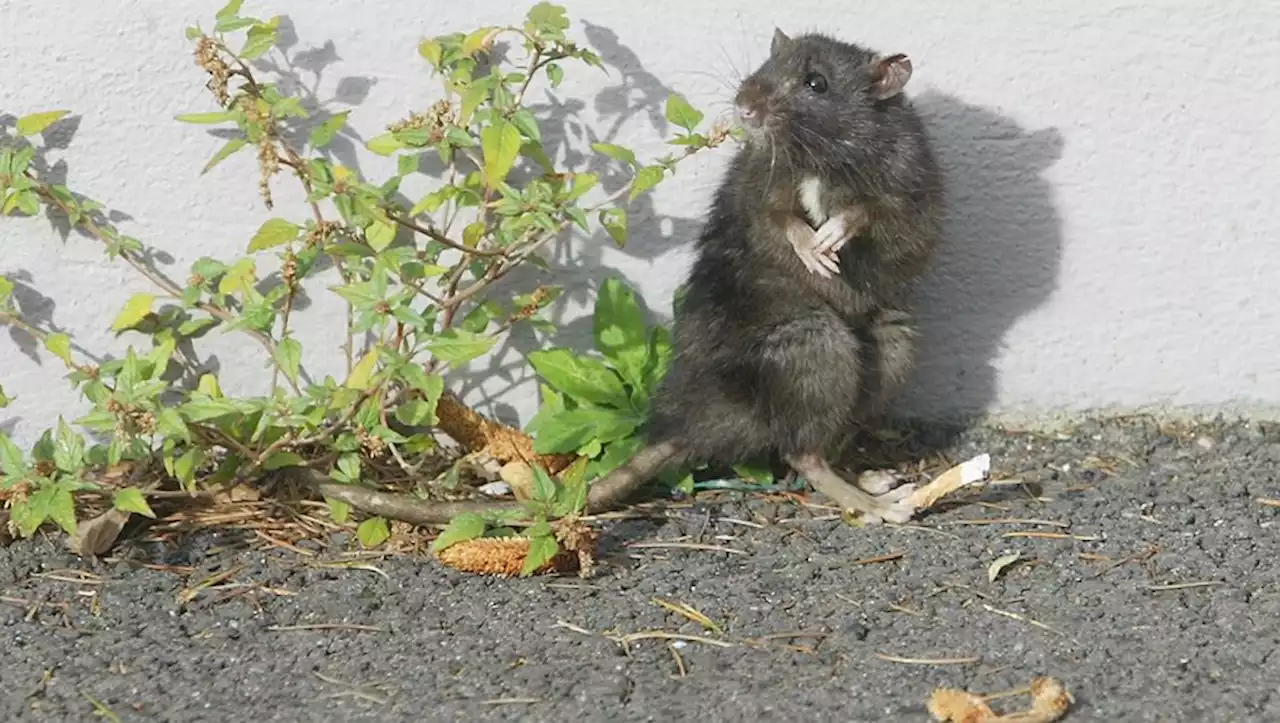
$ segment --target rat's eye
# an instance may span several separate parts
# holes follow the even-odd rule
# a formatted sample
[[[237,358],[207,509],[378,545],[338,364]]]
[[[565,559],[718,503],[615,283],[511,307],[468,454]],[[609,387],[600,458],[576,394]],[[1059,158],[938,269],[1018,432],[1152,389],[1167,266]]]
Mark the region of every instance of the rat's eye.
[[[826,92],[828,88],[828,84],[826,78],[822,75],[816,72],[810,72],[805,77],[804,82],[806,86],[815,92],[821,94]]]

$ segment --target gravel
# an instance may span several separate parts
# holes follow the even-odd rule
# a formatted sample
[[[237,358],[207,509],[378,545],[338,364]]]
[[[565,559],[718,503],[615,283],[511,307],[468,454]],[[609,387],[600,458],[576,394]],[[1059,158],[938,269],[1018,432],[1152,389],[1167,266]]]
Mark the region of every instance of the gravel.
[[[992,455],[994,477],[1024,482],[990,487],[974,502],[924,515],[914,527],[858,529],[782,500],[726,494],[670,510],[667,519],[609,522],[601,568],[594,578],[491,579],[455,573],[426,558],[382,559],[374,570],[317,568],[290,551],[218,551],[223,537],[206,534],[178,549],[133,543],[117,562],[81,562],[52,540],[17,542],[0,549],[0,720],[93,720],[94,700],[126,721],[690,720],[764,720],[925,721],[927,696],[940,684],[989,694],[1025,686],[1034,675],[1054,675],[1076,696],[1068,721],[1280,720],[1280,562],[1277,557],[1280,510],[1258,500],[1279,497],[1280,428],[1225,422],[1171,429],[1137,418],[1089,423],[1067,435],[1043,436],[976,427],[948,441],[946,452],[956,462],[984,451]],[[242,567],[229,580],[258,585],[203,592],[184,605],[181,591],[213,573]],[[626,547],[627,542],[690,539],[739,551]],[[709,630],[654,603],[655,598],[691,605],[723,629]],[[718,641],[639,639],[622,646],[616,636],[658,629]],[[990,583],[987,566],[1009,552],[1022,556]],[[137,561],[196,567],[189,575],[148,569]],[[977,659],[972,662],[895,662],[879,656],[913,659]],[[1006,535],[1022,532],[1067,534],[1068,539]],[[1023,708],[1023,697],[999,700],[996,707]],[[336,545],[318,557],[338,557]]]

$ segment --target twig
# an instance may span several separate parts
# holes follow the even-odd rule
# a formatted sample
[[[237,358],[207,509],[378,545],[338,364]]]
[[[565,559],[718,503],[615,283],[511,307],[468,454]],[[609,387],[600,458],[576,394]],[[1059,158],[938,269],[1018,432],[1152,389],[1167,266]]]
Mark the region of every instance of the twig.
[[[637,542],[635,543],[628,543],[627,547],[640,549],[655,548],[673,548],[705,551],[720,552],[742,555],[749,554],[744,551],[733,548],[709,544],[693,543],[671,542]]]
[[[874,655],[883,660],[896,663],[916,665],[955,665],[976,663],[980,661],[978,656],[950,658],[926,658],[904,657],[876,652]]]
[[[268,626],[267,630],[279,632],[304,631],[327,630],[351,630],[377,632],[388,632],[384,627],[354,624],[330,623],[328,624],[279,625]]]

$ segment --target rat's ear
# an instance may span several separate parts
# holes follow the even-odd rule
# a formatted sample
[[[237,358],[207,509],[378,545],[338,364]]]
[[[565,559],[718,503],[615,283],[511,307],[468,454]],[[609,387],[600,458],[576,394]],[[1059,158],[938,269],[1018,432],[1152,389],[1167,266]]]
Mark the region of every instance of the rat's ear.
[[[912,63],[905,54],[897,54],[887,57],[876,57],[872,71],[872,83],[871,90],[874,97],[878,100],[885,100],[901,93],[912,74]]]
[[[775,27],[774,33],[772,39],[770,53],[775,56],[791,42],[790,38],[778,28]]]

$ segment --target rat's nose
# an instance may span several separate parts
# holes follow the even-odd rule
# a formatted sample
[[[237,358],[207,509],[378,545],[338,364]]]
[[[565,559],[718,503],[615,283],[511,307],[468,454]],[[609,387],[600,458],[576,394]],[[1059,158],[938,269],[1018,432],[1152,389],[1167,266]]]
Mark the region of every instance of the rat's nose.
[[[748,82],[741,88],[735,99],[735,111],[741,122],[750,126],[757,127],[763,122],[765,102],[765,95],[757,83]]]

